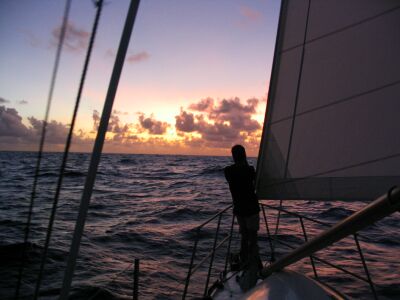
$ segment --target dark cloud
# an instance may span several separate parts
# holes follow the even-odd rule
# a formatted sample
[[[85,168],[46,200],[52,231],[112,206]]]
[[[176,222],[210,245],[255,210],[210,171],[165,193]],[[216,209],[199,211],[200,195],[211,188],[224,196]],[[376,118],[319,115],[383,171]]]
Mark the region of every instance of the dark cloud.
[[[55,144],[62,144],[66,142],[66,138],[68,134],[69,130],[69,126],[53,120],[47,123],[46,128],[46,140],[45,138],[46,143]],[[34,131],[30,138],[36,139],[41,133],[43,125],[43,121],[37,119],[33,117],[29,117],[28,119],[32,127],[31,131]]]
[[[194,116],[192,113],[188,113],[181,108],[181,110],[180,115],[176,116],[175,117],[176,121],[175,126],[178,131],[187,132],[192,132],[198,129],[195,123]]]
[[[8,103],[11,102],[1,97],[0,98],[0,104]]]
[[[175,117],[176,119],[175,127],[178,132],[184,133],[195,132],[201,135],[203,142],[214,147],[221,147],[224,145],[229,145],[235,142],[243,142],[245,138],[251,137],[262,127],[257,121],[252,119],[252,115],[256,113],[259,100],[255,99],[246,100],[246,104],[242,104],[239,98],[225,99],[217,102],[210,98],[207,98],[200,101],[200,102],[189,105],[189,109],[199,112],[197,114],[189,113],[182,109],[179,115]],[[190,140],[190,144],[194,144],[194,140]],[[196,145],[201,141],[195,141]]]
[[[108,131],[114,133],[114,139],[119,138],[123,138],[128,132],[129,134],[129,125],[127,124],[121,124],[119,117],[117,115],[113,113],[110,118],[108,129]]]
[[[147,60],[151,56],[145,51],[140,52],[135,54],[132,54],[127,56],[126,61],[129,63],[135,63]]]
[[[0,106],[0,136],[2,137],[6,136],[13,137],[24,137],[29,135],[29,130],[22,122],[22,118],[15,109],[11,108],[7,108],[4,106]]]
[[[24,100],[19,100],[21,101],[17,101],[17,104],[21,105],[25,105],[28,104],[28,101]]]
[[[212,124],[205,122],[200,122],[198,131],[202,136],[204,140],[217,142],[224,141],[232,141],[238,139],[240,135],[240,130],[234,129],[231,125],[227,124],[222,123],[224,122],[219,121],[214,124]]]
[[[118,116],[113,114],[111,114],[109,121],[108,128],[108,132],[117,133],[121,133],[120,121]]]
[[[212,110],[212,109],[214,105],[214,100],[211,98],[201,99],[198,103],[196,103],[189,105],[189,109],[192,110],[196,111],[205,112]]]
[[[65,35],[64,45],[66,50],[73,52],[77,52],[85,49],[87,45],[90,33],[82,29],[77,28],[73,23],[67,23]],[[58,45],[59,39],[61,32],[61,26],[56,28],[52,32],[52,37],[51,44],[54,46]]]
[[[14,108],[7,108],[3,106],[0,106],[0,143],[5,141],[4,137],[8,137],[8,141],[11,143],[26,143],[35,144],[37,143],[42,132],[43,121],[39,120],[34,117],[28,117],[29,125],[27,126],[22,122],[22,118]],[[46,137],[45,142],[48,144],[64,144],[69,130],[69,126],[53,120],[47,123],[46,130]],[[78,136],[74,136],[75,141],[80,141],[82,137]]]
[[[160,121],[155,120],[152,116],[146,118],[144,114],[139,114],[139,118],[140,126],[144,129],[145,129],[151,134],[160,135],[164,134],[169,126],[168,123]]]
[[[114,138],[122,138],[129,130],[129,125],[127,124],[121,124],[119,117],[116,113],[117,111],[114,110],[110,117],[107,131],[111,133],[114,133]],[[93,131],[97,131],[99,126],[100,120],[101,118],[99,113],[97,110],[93,110],[92,118],[93,120]],[[118,135],[118,137],[115,136]]]
[[[99,124],[100,120],[100,115],[98,111],[97,110],[93,110],[92,118],[93,120],[93,131],[97,131],[98,129]]]

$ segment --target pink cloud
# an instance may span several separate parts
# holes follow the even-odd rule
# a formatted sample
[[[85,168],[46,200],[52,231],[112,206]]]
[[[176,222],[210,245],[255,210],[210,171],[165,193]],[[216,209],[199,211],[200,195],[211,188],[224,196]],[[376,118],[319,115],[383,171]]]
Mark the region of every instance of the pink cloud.
[[[85,49],[89,38],[90,33],[86,31],[75,26],[73,23],[69,22],[66,28],[64,44],[66,50],[73,52],[77,52]],[[55,47],[58,43],[61,32],[61,26],[56,28],[52,32],[52,36],[51,45]]]
[[[262,14],[260,12],[253,9],[247,6],[244,6],[244,5],[240,7],[240,14],[246,19],[254,22],[258,21],[262,18]]]
[[[127,62],[131,63],[135,63],[144,61],[148,59],[149,59],[150,55],[145,51],[143,51],[138,53],[129,55],[126,59]]]

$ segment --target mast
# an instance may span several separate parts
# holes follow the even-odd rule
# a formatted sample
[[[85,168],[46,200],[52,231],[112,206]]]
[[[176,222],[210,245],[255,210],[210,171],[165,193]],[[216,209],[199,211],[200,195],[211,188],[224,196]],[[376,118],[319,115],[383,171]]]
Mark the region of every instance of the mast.
[[[77,220],[72,241],[62,288],[60,295],[60,300],[67,300],[79,251],[80,243],[83,232],[88,209],[91,197],[102,150],[115,97],[125,58],[131,35],[139,6],[140,0],[131,0],[123,31],[112,74],[98,130],[92,154],[88,172],[81,201]]]

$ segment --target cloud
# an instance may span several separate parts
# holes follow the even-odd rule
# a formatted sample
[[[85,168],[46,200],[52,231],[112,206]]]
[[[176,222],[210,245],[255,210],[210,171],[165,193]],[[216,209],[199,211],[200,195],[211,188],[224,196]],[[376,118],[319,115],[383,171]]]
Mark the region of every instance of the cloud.
[[[196,114],[185,111],[181,108],[180,114],[175,117],[176,120],[175,127],[178,133],[198,133],[201,137],[201,141],[187,136],[186,143],[192,145],[198,145],[202,143],[210,147],[226,147],[230,146],[234,143],[243,143],[259,133],[261,126],[257,121],[252,119],[252,115],[256,113],[259,100],[254,98],[247,100],[244,105],[239,98],[225,99],[216,101],[211,98],[207,98],[195,103],[189,105],[189,109],[196,112]]]
[[[108,125],[107,132],[113,133],[115,135],[112,137],[116,138],[124,136],[128,131],[129,133],[129,124],[121,124],[121,122],[118,115],[120,112],[113,110],[113,112],[110,117]],[[93,131],[97,131],[99,126],[101,117],[100,116],[99,112],[97,110],[93,110],[92,116],[93,124]],[[118,135],[118,137],[115,136]]]
[[[22,122],[22,118],[15,109],[11,108],[7,108],[4,106],[0,106],[0,137],[25,137],[30,134],[29,130]]]
[[[1,97],[0,98],[0,104],[8,103],[11,102]]]
[[[127,115],[130,113],[126,112],[125,112],[117,110],[114,109],[112,113],[115,115]]]
[[[37,48],[35,47],[40,47],[42,46],[42,42],[34,33],[27,29],[21,29],[20,31],[24,36],[27,41],[30,45],[31,46]]]
[[[252,22],[256,22],[260,20],[262,17],[262,16],[261,12],[258,11],[251,8],[247,6],[242,5],[239,10],[241,16],[245,18],[245,20]]]
[[[37,145],[39,138],[42,133],[43,121],[39,120],[34,117],[28,117],[29,125],[27,126],[22,122],[22,118],[16,109],[12,108],[7,108],[4,106],[0,106],[0,144],[6,140],[10,143],[20,144],[21,143]],[[58,144],[62,145],[65,144],[66,138],[69,131],[69,125],[52,120],[53,121],[48,122],[46,128],[46,138],[45,140],[46,144]],[[78,136],[74,135],[74,140],[79,142],[82,141],[82,136]]]
[[[165,122],[154,120],[153,116],[149,117],[146,118],[144,114],[140,112],[139,117],[139,122],[141,127],[146,130],[151,134],[157,135],[161,135],[164,134],[169,126],[169,124]]]
[[[115,51],[111,49],[107,49],[107,51],[105,53],[105,57],[110,58],[114,57],[115,55]]]
[[[149,59],[150,58],[150,54],[146,51],[141,51],[141,52],[133,54],[127,55],[126,60],[126,62],[131,63],[136,63],[144,61]],[[115,51],[111,49],[109,49],[106,51],[104,56],[107,58],[114,58],[116,55]]]
[[[192,113],[188,113],[181,108],[181,111],[179,115],[177,116],[175,116],[176,121],[175,126],[178,131],[187,132],[192,132],[198,129],[197,128],[197,127],[194,120],[194,116]]]
[[[90,34],[86,31],[82,29],[77,28],[73,23],[69,22],[66,26],[66,29],[64,43],[65,49],[71,52],[78,52],[85,49],[87,45]],[[52,34],[51,45],[56,46],[58,45],[61,32],[61,26],[60,26],[52,30]]]
[[[28,104],[28,101],[24,100],[19,100],[21,101],[17,101],[17,104],[21,105],[25,105]]]
[[[48,122],[46,128],[46,140],[45,138],[46,143],[55,144],[64,144],[69,131],[69,126],[53,120]],[[36,139],[40,136],[42,129],[43,125],[43,121],[37,119],[33,117],[29,117],[28,119],[32,127],[31,132],[31,138]]]
[[[97,110],[93,110],[92,118],[93,120],[93,131],[97,131],[98,129],[99,124],[100,120],[100,115],[98,111]]]
[[[126,135],[125,134],[129,132],[129,125],[127,124],[121,124],[119,117],[115,114],[113,114],[115,113],[111,114],[108,127],[108,132],[110,132],[115,133],[114,138],[121,138]],[[118,137],[115,136],[118,135]]]
[[[135,63],[144,61],[148,59],[149,59],[150,55],[145,51],[143,51],[138,53],[129,55],[128,56],[126,59],[127,62],[130,63]]]
[[[214,100],[211,98],[207,98],[199,101],[198,103],[190,104],[189,107],[190,110],[199,111],[203,112],[208,111],[212,109],[214,105]]]

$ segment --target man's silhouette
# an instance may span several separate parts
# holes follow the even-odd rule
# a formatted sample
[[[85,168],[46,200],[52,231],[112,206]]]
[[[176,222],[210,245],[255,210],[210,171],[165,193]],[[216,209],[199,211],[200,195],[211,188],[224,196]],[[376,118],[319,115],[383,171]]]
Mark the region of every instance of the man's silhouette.
[[[259,229],[259,206],[257,197],[255,193],[254,183],[255,179],[255,171],[254,167],[248,164],[244,147],[240,145],[236,145],[232,147],[232,153],[234,164],[225,168],[224,171],[232,196],[234,206],[233,211],[239,224],[239,229],[241,236],[241,244],[240,255],[241,265],[246,269],[250,269],[256,272],[260,266],[261,262],[259,257],[257,239],[257,232]],[[251,285],[255,285],[255,282],[250,284]]]

